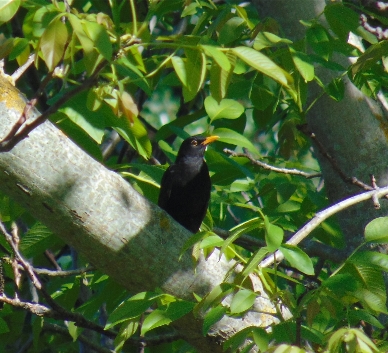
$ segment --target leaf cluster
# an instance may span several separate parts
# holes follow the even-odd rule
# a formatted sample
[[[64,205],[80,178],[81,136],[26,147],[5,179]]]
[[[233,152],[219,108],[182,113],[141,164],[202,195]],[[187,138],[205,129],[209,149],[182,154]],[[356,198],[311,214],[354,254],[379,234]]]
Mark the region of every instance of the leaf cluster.
[[[324,94],[338,101],[344,98],[344,77],[348,78],[365,93],[373,97],[386,85],[386,40],[381,42],[359,25],[358,15],[352,8],[339,3],[327,5],[324,12],[329,27],[322,25],[318,18],[302,22],[306,29],[304,38],[296,42],[282,36],[282,31],[273,19],[261,19],[253,5],[236,1],[225,2],[168,0],[154,1],[86,1],[6,0],[0,6],[0,59],[5,59],[7,71],[23,66],[34,53],[33,72],[43,82],[46,76],[53,77],[43,88],[44,94],[39,103],[41,109],[53,104],[90,77],[96,77],[96,84],[67,101],[50,119],[87,153],[118,172],[151,201],[156,202],[161,178],[168,162],[174,160],[180,140],[198,132],[218,135],[220,140],[205,152],[213,187],[210,207],[200,231],[188,240],[181,252],[192,251],[194,263],[201,252],[208,256],[216,249],[242,267],[240,275],[233,279],[227,278],[203,298],[192,292],[193,301],[185,301],[161,292],[128,293],[107,276],[97,271],[70,277],[47,277],[47,288],[51,296],[67,309],[81,314],[93,321],[105,320],[105,329],[116,330],[115,351],[134,352],[140,341],[160,335],[157,347],[147,346],[147,352],[192,352],[192,348],[177,335],[172,343],[163,343],[163,335],[173,332],[168,325],[189,313],[204,318],[202,335],[211,334],[212,326],[225,316],[242,317],[255,307],[256,299],[268,295],[274,306],[263,312],[278,324],[247,327],[224,342],[224,350],[247,352],[253,347],[263,352],[374,352],[386,350],[386,332],[379,315],[386,315],[386,290],[382,274],[388,270],[387,255],[362,247],[341,263],[310,256],[304,247],[285,244],[289,237],[327,205],[325,193],[319,187],[319,181],[263,169],[242,157],[230,157],[222,151],[227,147],[239,152],[246,151],[278,168],[320,171],[307,138],[299,129],[313,104]],[[61,323],[72,339],[53,330],[55,320],[33,316],[6,305],[0,313],[0,350],[17,349],[21,341],[31,339],[30,351],[76,351],[75,341],[84,335],[84,330],[74,325]],[[9,226],[16,221],[22,229],[20,251],[37,267],[51,267],[48,251],[62,269],[70,269],[75,263],[74,253],[42,224],[38,223],[8,197],[0,196],[0,220]],[[329,220],[313,231],[310,237],[316,245],[339,249],[345,245],[335,220]],[[25,283],[15,291],[11,259],[3,263],[4,291],[31,299],[33,294]],[[372,221],[365,229],[365,243],[386,243],[387,219]],[[279,249],[287,261],[274,268],[260,268],[261,261]],[[344,67],[334,60],[337,54],[357,58],[354,64]],[[317,67],[330,70],[335,77],[327,84],[317,74]],[[307,100],[311,83],[321,86],[320,96]],[[24,76],[18,85],[31,96],[35,91]],[[361,37],[366,48],[348,43],[349,33]],[[257,275],[263,285],[263,293],[255,291],[250,278]],[[248,236],[261,247],[244,247],[239,241]],[[5,240],[0,237],[5,260],[11,251]],[[284,307],[292,313],[291,319],[283,317]],[[228,236],[221,236],[217,228],[228,229]],[[118,144],[112,143],[116,132],[122,138]],[[78,259],[78,266],[87,265],[87,259]],[[12,30],[19,22],[19,31]]]

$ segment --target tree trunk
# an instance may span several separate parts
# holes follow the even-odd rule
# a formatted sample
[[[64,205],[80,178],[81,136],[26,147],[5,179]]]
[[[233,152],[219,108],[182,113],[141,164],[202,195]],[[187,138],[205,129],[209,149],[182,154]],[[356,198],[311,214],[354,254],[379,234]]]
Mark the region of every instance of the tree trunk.
[[[388,124],[385,113],[377,102],[365,96],[346,77],[345,82],[345,95],[342,101],[337,102],[326,95],[317,101],[307,116],[307,121],[310,129],[324,146],[327,151],[335,160],[337,164],[348,177],[355,177],[369,185],[371,173],[375,176],[379,185],[384,186],[388,185],[388,147],[387,143],[388,129]],[[308,1],[302,0],[285,1],[281,0],[255,0],[261,17],[268,16],[277,20],[288,38],[295,40],[301,39],[305,33],[305,27],[299,22],[303,19],[307,20],[315,18],[323,12],[325,7],[325,0]],[[371,219],[387,214],[388,206],[387,202],[382,199],[380,210],[376,211],[371,203],[361,203],[342,212],[338,217],[340,224],[345,236],[348,252],[352,251],[362,241],[364,227]],[[344,183],[327,158],[316,149],[316,156],[320,164],[323,174],[326,188],[329,199],[333,203],[362,191],[358,187]],[[316,73],[325,83],[329,83],[334,73],[317,66]],[[309,86],[311,101],[319,95],[322,89],[314,84]],[[345,57],[338,58],[333,59],[346,67],[351,64]],[[320,16],[318,20],[325,21],[324,17]]]
[[[231,269],[236,273],[235,263],[227,261],[217,250],[207,259],[201,258],[196,269],[193,265],[191,255],[188,251],[178,260],[182,247],[191,234],[160,209],[140,195],[119,175],[107,169],[84,152],[50,122],[46,122],[30,133],[29,137],[17,144],[10,152],[0,153],[0,190],[16,201],[35,217],[50,228],[67,243],[81,253],[95,266],[110,276],[132,293],[154,290],[159,287],[165,292],[186,300],[193,300],[193,292],[203,297],[215,286],[223,282]],[[223,352],[220,344],[234,333],[248,326],[266,326],[274,322],[274,317],[256,312],[248,313],[240,318],[225,318],[215,325],[208,336],[202,336],[202,317],[194,318],[191,313],[173,324],[184,338],[201,352]],[[23,111],[25,100],[16,89],[0,76],[0,138],[4,137]],[[256,310],[267,312],[275,310],[269,300],[261,298],[256,303]],[[251,276],[254,287],[263,296],[264,292],[257,277]],[[34,110],[30,119],[36,118],[39,113]],[[233,274],[228,280],[233,280]]]

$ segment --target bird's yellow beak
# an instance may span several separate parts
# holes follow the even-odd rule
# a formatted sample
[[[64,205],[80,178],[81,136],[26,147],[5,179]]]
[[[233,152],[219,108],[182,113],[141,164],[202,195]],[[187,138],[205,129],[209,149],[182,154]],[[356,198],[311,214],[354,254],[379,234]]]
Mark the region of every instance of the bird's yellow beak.
[[[202,143],[202,145],[206,146],[211,143],[212,143],[220,138],[218,137],[220,136],[218,136],[212,135],[214,136],[210,136],[205,139]]]

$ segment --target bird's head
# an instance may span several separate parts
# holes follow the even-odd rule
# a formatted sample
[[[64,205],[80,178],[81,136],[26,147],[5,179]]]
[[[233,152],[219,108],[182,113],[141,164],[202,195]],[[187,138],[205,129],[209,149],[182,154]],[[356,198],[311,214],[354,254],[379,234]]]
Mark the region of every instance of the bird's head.
[[[207,146],[211,143],[215,141],[220,137],[216,136],[211,136],[205,137],[200,135],[196,135],[188,138],[182,142],[179,150],[177,159],[188,157],[203,157]]]

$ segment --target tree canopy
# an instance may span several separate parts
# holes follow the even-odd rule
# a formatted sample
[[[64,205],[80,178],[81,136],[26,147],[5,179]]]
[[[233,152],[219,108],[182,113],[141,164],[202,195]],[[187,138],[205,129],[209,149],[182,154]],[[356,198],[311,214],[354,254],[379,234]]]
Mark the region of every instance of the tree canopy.
[[[300,2],[272,1],[92,0],[5,0],[0,3],[0,57],[2,64],[0,83],[0,351],[29,352],[255,352],[384,352],[388,349],[386,325],[387,299],[384,272],[388,271],[388,257],[383,250],[388,241],[387,226],[387,121],[387,3],[374,1]],[[220,136],[205,152],[212,183],[211,201],[200,232],[192,235],[156,206],[161,178],[185,137],[198,134]]]

